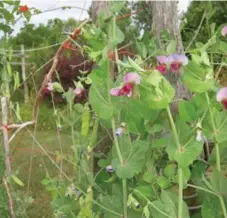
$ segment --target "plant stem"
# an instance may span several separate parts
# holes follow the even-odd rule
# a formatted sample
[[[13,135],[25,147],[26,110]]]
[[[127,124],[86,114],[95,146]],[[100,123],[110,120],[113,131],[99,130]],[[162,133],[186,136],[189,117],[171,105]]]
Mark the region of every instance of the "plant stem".
[[[181,167],[179,167],[178,170],[178,181],[179,185],[178,198],[178,218],[183,218],[183,172]],[[170,122],[174,137],[176,145],[177,145],[179,152],[181,152],[181,147],[178,135],[174,121],[172,115],[169,105],[167,108],[167,111]]]
[[[124,165],[124,161],[121,152],[117,137],[116,137],[115,133],[116,131],[115,118],[113,118],[111,119],[113,138],[114,136],[114,144],[117,152],[118,158],[122,166]],[[128,217],[127,214],[127,181],[126,179],[122,179],[123,195],[123,208],[124,216],[122,217],[126,218]],[[106,81],[107,89],[107,95],[108,103],[111,104],[111,97],[109,92],[110,90],[111,76],[111,72],[110,61],[108,61],[107,64],[107,83]],[[116,19],[114,16],[113,21],[113,38],[116,37]],[[115,52],[116,54],[116,51]]]
[[[220,171],[221,171],[220,155],[220,151],[219,146],[216,140],[216,134],[217,132],[214,119],[213,113],[212,113],[210,100],[208,95],[207,93],[205,94],[209,109],[210,119],[211,117],[211,123],[213,131],[215,141],[216,157],[216,162],[217,170]]]
[[[214,118],[211,107],[211,105],[208,93],[204,94],[206,95],[206,99],[208,104],[210,117],[211,119],[211,123],[213,131],[215,144],[216,154],[216,166],[218,171],[221,172],[221,166],[220,155],[220,151],[219,144],[217,142],[216,137],[217,131],[215,123]],[[227,213],[223,197],[219,195],[219,198],[218,196],[222,209],[223,213],[225,218],[227,218]]]
[[[227,218],[227,213],[224,200],[222,196],[219,196],[219,199],[221,206],[223,212],[224,218]]]

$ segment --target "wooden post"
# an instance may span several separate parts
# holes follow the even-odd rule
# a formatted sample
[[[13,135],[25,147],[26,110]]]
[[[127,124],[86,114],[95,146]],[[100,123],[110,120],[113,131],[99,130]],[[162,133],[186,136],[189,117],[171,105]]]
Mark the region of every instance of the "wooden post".
[[[14,211],[14,202],[12,197],[10,188],[7,183],[7,181],[3,176],[3,184],[7,192],[8,198],[8,203],[10,215],[11,218],[16,218]]]
[[[11,176],[11,168],[10,157],[10,153],[8,141],[8,131],[7,127],[8,123],[7,112],[7,99],[6,97],[2,97],[1,100],[2,116],[2,125],[3,141],[4,150],[5,158],[6,171],[7,177]]]
[[[28,86],[26,80],[26,74],[25,67],[26,63],[25,60],[25,56],[24,45],[21,45],[21,58],[22,72],[22,76],[24,87],[24,100],[25,104],[27,104],[29,100],[28,90]]]

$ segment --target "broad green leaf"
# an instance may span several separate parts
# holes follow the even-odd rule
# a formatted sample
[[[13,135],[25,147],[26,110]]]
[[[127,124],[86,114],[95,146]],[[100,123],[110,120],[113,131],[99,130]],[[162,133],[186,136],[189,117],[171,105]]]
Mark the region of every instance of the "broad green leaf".
[[[218,197],[211,195],[207,194],[205,198],[203,199],[202,203],[202,207],[201,212],[202,218],[222,218],[224,217],[222,211],[221,207],[220,206],[220,202],[218,198]]]
[[[200,63],[200,64],[194,60],[193,60],[189,62],[189,63],[185,68],[184,72],[183,77],[185,83],[191,91],[201,93],[207,92],[208,90],[213,88],[214,83],[213,76],[213,69],[202,63]]]
[[[212,111],[214,119],[216,130],[217,128],[216,136],[217,137],[215,137],[218,143],[221,143],[227,141],[227,136],[226,132],[227,126],[227,115],[226,111],[218,111],[217,109],[213,108]],[[204,128],[204,132],[208,139],[213,139],[214,135],[213,130],[211,119],[209,115],[210,114],[208,114],[203,124]]]
[[[156,179],[158,185],[159,185],[161,189],[166,189],[170,187],[171,185],[171,183],[167,177],[163,176],[161,176],[157,177],[157,181]]]
[[[52,85],[55,91],[58,92],[64,92],[64,90],[61,84],[57,82],[53,82]]]
[[[227,178],[222,174],[224,173],[217,171],[219,170],[214,170],[211,175],[211,178],[210,178],[212,186],[213,191],[217,193],[222,193],[224,195],[226,194],[227,180]]]
[[[168,176],[166,177],[171,178],[176,175],[176,164],[172,163],[170,164],[169,164],[164,168],[164,172],[165,176]]]
[[[102,199],[102,205],[104,206],[110,210],[115,212],[121,214],[123,213],[123,209],[122,198],[119,196],[111,195],[113,196],[109,195],[108,196],[104,196]],[[104,214],[104,218],[119,218],[119,216],[117,215],[115,215],[106,210],[103,210]]]
[[[108,120],[112,117],[115,111],[117,112],[117,110],[115,110],[114,105],[108,101],[109,90],[107,90],[107,86],[106,81],[107,73],[108,71],[106,63],[103,63],[103,65],[99,66],[99,68],[92,71],[91,75],[88,77],[90,77],[92,81],[92,85],[89,91],[89,103],[91,104],[92,108],[97,114],[101,119]]]
[[[144,81],[142,85],[140,86],[141,94],[141,99],[145,99],[144,100],[148,107],[154,109],[158,110],[163,109],[167,107],[174,97],[175,93],[175,91],[168,81],[157,71],[153,71],[151,75],[147,78],[147,81]]]
[[[173,192],[165,190],[162,190],[160,198],[160,200],[153,201],[152,204],[156,207],[161,211],[164,212],[162,213],[161,214],[158,210],[151,206],[150,208],[152,216],[152,217],[159,218],[166,218],[166,214],[165,216],[163,213],[167,214],[169,216],[173,218],[177,218],[178,216],[178,196]],[[185,202],[183,202],[183,218],[190,218],[187,206]]]
[[[24,183],[15,175],[11,175],[11,177],[16,184],[20,186],[24,186]]]
[[[117,46],[116,45],[123,42],[125,38],[124,34],[121,30],[117,25],[114,28],[112,24],[110,24],[109,27],[109,45],[113,46]],[[115,34],[114,32],[115,30]]]
[[[147,150],[148,150],[148,143],[144,141],[139,140],[132,142],[131,146],[126,146],[128,147],[127,154],[127,158],[124,158],[124,161],[123,166],[120,162],[118,158],[113,159],[112,164],[113,168],[116,169],[117,176],[120,178],[130,179],[131,178],[142,171],[145,165],[145,162],[146,158],[145,158]]]
[[[188,122],[192,121],[196,119],[196,113],[195,109],[191,103],[187,101],[183,100],[181,102],[180,100],[179,107],[179,113],[180,117],[183,121]]]
[[[129,57],[128,58],[129,62],[132,68],[136,70],[138,72],[143,72],[146,71],[142,68],[134,61]]]
[[[167,148],[167,152],[170,160],[174,160],[178,162],[179,166],[184,167],[186,167],[193,163],[194,159],[195,161],[202,151],[203,147],[203,142],[198,142],[194,140],[191,140],[188,144],[180,149],[173,143],[169,144]]]

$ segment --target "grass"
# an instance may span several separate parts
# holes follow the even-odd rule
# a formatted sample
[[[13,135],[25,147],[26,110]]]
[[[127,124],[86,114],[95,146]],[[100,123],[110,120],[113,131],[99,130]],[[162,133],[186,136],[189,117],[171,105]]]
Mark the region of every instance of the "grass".
[[[53,217],[53,212],[51,206],[51,198],[50,194],[40,182],[46,177],[47,173],[52,177],[55,177],[59,175],[59,171],[37,144],[36,142],[34,145],[34,149],[32,149],[33,145],[33,139],[28,131],[24,130],[23,132],[19,133],[11,143],[10,145],[12,153],[12,162],[13,170],[17,175],[18,178],[24,183],[24,187],[20,187],[17,185],[15,185],[15,189],[20,191],[22,198],[27,195],[27,194],[33,198],[33,201],[31,205],[29,205],[26,211],[28,217],[37,218],[49,218]],[[56,132],[52,131],[38,131],[35,136],[36,139],[42,146],[52,159],[59,165],[56,154],[57,150],[60,154],[60,147],[58,138]],[[65,155],[69,155],[72,153],[71,146],[71,141],[70,134],[62,133],[61,136],[61,140],[63,152]],[[63,170],[67,175],[71,175],[73,173],[71,165],[65,161],[63,161]],[[17,202],[16,205],[18,208],[23,209],[24,205]],[[32,166],[30,169],[31,160],[32,158]],[[29,184],[29,189],[27,192],[28,186],[28,182]],[[24,218],[23,214],[19,216]],[[30,176],[30,184],[29,181],[29,174]]]

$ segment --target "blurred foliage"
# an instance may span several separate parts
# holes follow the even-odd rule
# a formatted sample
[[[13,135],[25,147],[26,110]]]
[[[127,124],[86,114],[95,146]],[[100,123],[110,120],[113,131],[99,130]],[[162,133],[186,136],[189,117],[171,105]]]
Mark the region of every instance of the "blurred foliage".
[[[196,42],[200,42],[205,43],[213,34],[211,31],[212,28],[215,27],[215,29],[221,25],[222,24],[226,22],[227,18],[226,9],[227,11],[227,2],[225,1],[213,1],[209,2],[205,1],[191,1],[191,2],[188,8],[187,12],[184,13],[182,17],[182,30],[181,30],[184,46],[187,46],[195,34],[195,32],[198,28],[202,19],[204,13],[205,13],[205,17],[203,21],[200,29],[198,34],[196,38]]]

